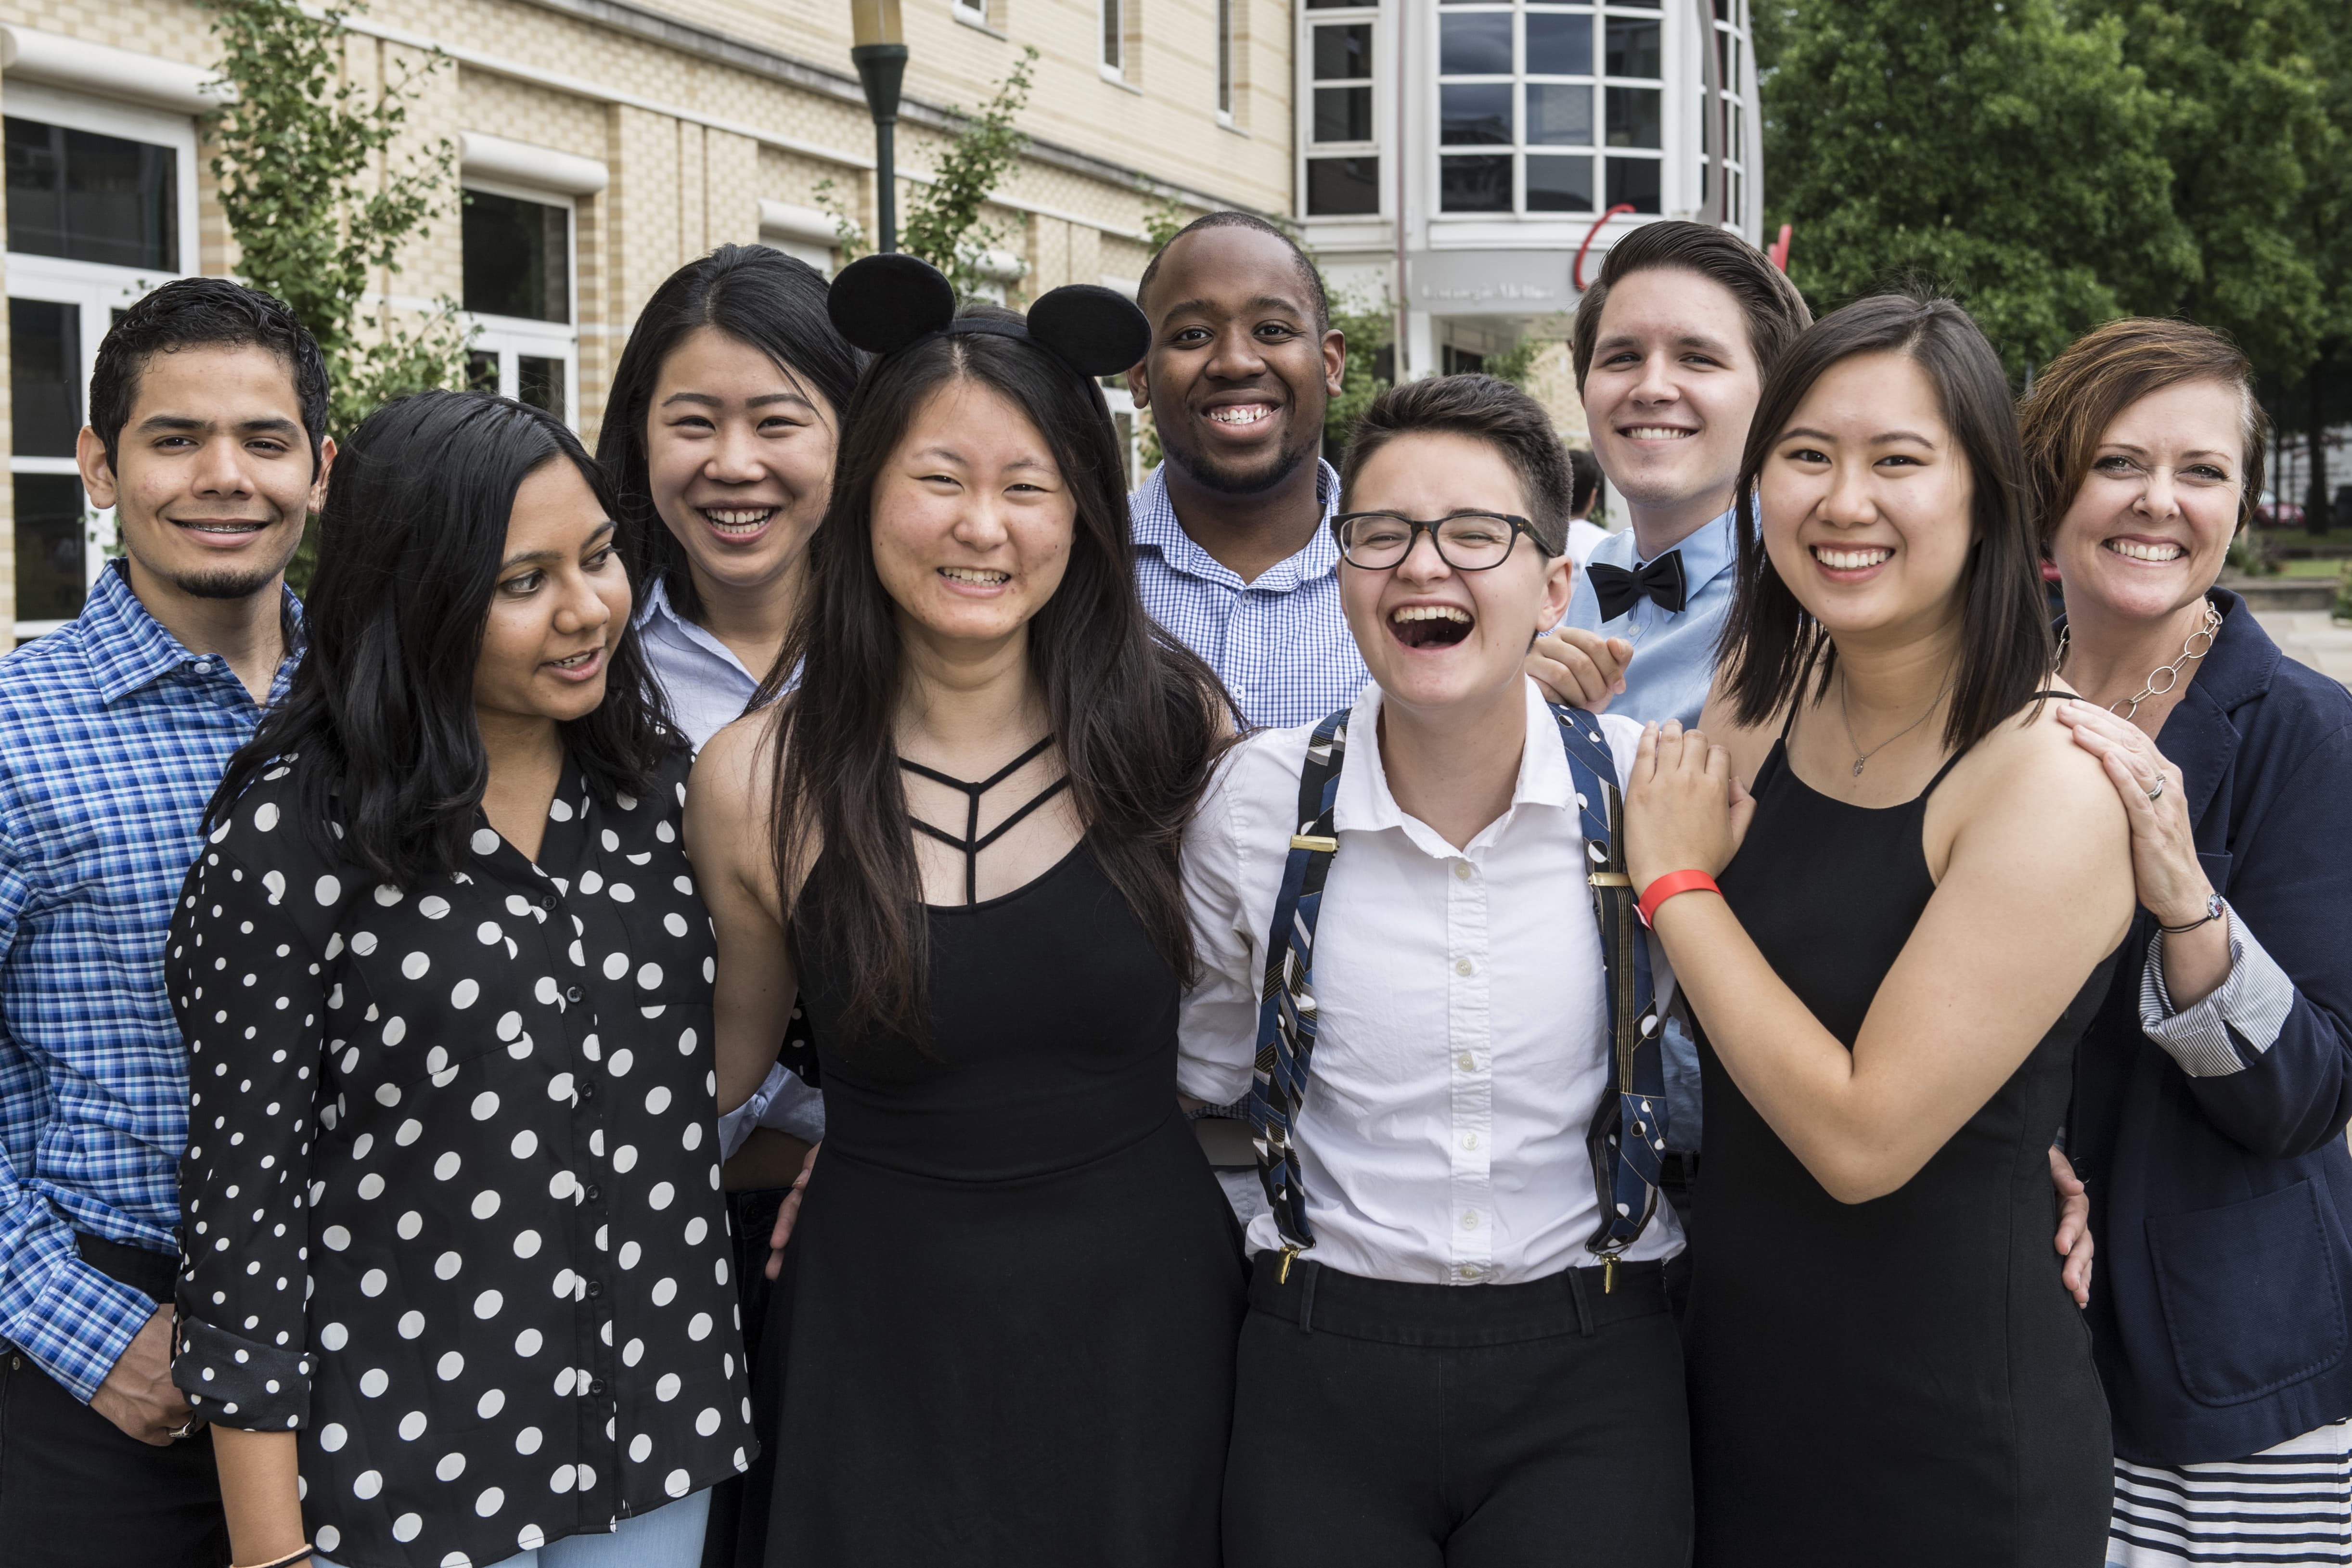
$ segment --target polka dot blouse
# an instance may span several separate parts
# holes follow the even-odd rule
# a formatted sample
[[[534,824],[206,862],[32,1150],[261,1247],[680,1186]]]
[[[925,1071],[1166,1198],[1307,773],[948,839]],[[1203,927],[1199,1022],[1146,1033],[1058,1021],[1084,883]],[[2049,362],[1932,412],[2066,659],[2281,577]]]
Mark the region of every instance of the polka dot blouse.
[[[712,933],[679,840],[686,761],[668,764],[650,798],[598,802],[567,767],[534,865],[477,818],[469,866],[428,886],[395,889],[317,851],[293,820],[299,798],[278,766],[246,793],[188,874],[167,947],[167,981],[190,1056],[176,1383],[214,1424],[249,1430],[297,1429],[306,1523],[319,1549],[354,1567],[482,1564],[653,1510],[745,1468],[753,1447],[716,1140],[711,1040]]]

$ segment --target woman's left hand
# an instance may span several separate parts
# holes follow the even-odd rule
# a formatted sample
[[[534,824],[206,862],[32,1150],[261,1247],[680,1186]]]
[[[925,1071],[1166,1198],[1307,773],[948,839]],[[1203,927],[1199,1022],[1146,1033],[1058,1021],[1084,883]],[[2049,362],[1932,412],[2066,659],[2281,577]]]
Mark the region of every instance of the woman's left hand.
[[[2148,736],[2127,720],[2078,699],[2060,705],[2056,717],[2070,728],[2076,743],[2098,757],[2127,811],[2137,900],[2165,925],[2181,925],[2204,919],[2212,889],[2197,855],[2181,771],[2164,757]]]
[[[1644,728],[1627,791],[1626,855],[1629,872],[1637,892],[1667,872],[1696,868],[1712,877],[1720,873],[1737,852],[1754,811],[1754,802],[1732,772],[1728,752],[1696,730],[1685,731],[1677,721]]]

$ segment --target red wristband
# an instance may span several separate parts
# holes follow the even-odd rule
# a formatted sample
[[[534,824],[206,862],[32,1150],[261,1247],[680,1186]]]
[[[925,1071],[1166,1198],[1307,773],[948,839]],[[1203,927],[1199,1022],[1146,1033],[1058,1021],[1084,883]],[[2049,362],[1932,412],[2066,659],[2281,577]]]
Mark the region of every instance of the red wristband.
[[[1642,893],[1637,903],[1638,913],[1645,927],[1651,925],[1655,912],[1664,902],[1679,894],[1694,890],[1705,890],[1720,894],[1720,890],[1711,875],[1696,869],[1685,869],[1664,874],[1653,881]]]

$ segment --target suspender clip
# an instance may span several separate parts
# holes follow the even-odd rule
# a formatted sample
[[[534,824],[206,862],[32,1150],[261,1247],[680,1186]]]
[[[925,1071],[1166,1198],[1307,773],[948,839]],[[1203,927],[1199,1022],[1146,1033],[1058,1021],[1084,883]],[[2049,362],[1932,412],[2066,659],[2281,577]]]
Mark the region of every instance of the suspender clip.
[[[1616,1258],[1613,1254],[1604,1258],[1603,1276],[1604,1295],[1613,1291],[1613,1279]]]
[[[1614,887],[1630,888],[1633,880],[1627,872],[1596,871],[1589,875],[1589,884],[1595,887]]]
[[[1301,849],[1327,853],[1336,853],[1339,845],[1335,837],[1297,834],[1291,837],[1290,847],[1294,849]]]
[[[1286,1284],[1292,1262],[1303,1249],[1297,1247],[1284,1247],[1281,1252],[1277,1280],[1277,1284]]]

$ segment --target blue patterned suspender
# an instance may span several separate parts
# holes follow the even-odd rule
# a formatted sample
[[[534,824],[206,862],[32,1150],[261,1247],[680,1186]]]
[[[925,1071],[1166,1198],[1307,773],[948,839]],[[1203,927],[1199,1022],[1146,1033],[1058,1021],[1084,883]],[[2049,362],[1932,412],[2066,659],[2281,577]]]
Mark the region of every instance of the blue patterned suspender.
[[[1587,1247],[1604,1265],[1604,1284],[1613,1284],[1613,1263],[1643,1233],[1655,1210],[1665,1122],[1661,1035],[1647,950],[1622,849],[1622,805],[1612,757],[1593,720],[1573,710],[1553,705],[1591,864],[1588,879],[1604,963],[1616,1093],[1602,1099],[1588,1134],[1601,1220]],[[1311,952],[1322,891],[1337,843],[1331,816],[1346,750],[1347,710],[1323,720],[1313,734],[1301,773],[1297,831],[1293,835],[1271,925],[1249,1109],[1262,1179],[1283,1241],[1281,1269],[1286,1279],[1291,1259],[1314,1246],[1290,1133],[1309,1078],[1317,1028]]]

